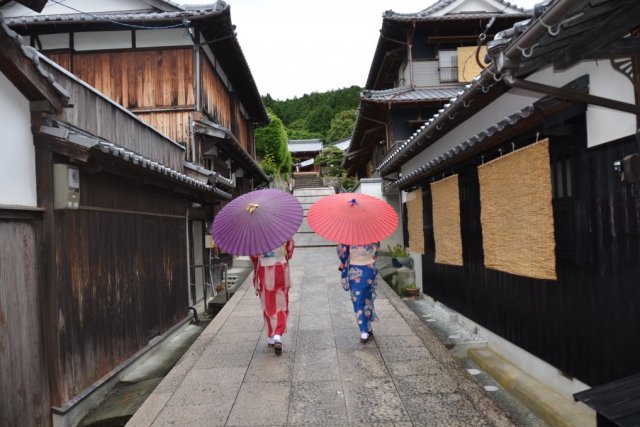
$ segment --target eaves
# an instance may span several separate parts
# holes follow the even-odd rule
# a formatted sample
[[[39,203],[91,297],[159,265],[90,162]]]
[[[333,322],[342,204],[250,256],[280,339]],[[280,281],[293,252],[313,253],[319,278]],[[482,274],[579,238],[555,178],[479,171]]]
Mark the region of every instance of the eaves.
[[[121,165],[125,168],[134,169],[157,179],[170,182],[175,185],[197,191],[221,200],[230,200],[232,195],[214,185],[210,185],[208,182],[195,179],[167,166],[113,143],[86,133],[51,118],[45,118],[42,125],[34,134],[45,140],[49,140],[58,147],[59,151],[81,162],[87,162],[94,157],[107,158]]]

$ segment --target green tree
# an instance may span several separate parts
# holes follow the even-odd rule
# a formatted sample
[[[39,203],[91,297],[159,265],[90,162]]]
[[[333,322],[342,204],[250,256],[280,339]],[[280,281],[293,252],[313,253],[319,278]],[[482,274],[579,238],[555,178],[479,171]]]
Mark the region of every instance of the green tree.
[[[293,121],[288,125],[286,126],[288,131],[294,130],[295,131],[305,131],[306,129],[306,122],[304,119],[300,118]]]
[[[294,140],[315,139],[322,139],[322,135],[320,133],[314,132],[310,132],[306,130],[287,130],[287,134],[288,134],[290,140]]]
[[[270,118],[270,123],[265,126],[256,129],[255,134],[255,143],[257,156],[261,159],[268,159],[267,163],[271,168],[271,162],[275,166],[276,170],[283,174],[288,174],[291,170],[291,157],[288,148],[288,138],[286,130],[281,120],[268,107],[267,111]]]
[[[356,115],[357,111],[355,110],[348,110],[342,111],[335,115],[331,122],[330,127],[326,134],[326,142],[331,143],[345,139],[350,137],[355,126]]]
[[[306,119],[307,130],[311,132],[317,132],[325,135],[329,128],[334,115],[331,109],[328,105],[322,105],[317,107],[310,112]]]
[[[345,175],[347,171],[343,168],[342,164],[344,160],[344,153],[338,148],[334,146],[326,146],[323,150],[315,159],[314,162],[322,167],[325,176],[335,176],[339,177]]]
[[[345,189],[350,190],[357,184],[357,180],[348,176],[347,170],[343,168],[344,154],[337,146],[328,146],[324,148],[322,153],[315,157],[315,163],[321,166],[323,175],[329,177],[335,177],[335,179],[340,185],[340,187],[335,190],[341,192],[340,188]]]

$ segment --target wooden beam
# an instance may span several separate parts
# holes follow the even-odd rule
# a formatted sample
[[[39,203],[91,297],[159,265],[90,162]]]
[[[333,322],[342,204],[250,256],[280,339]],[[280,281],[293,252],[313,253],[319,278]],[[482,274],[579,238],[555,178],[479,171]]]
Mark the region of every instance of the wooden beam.
[[[22,50],[20,45],[4,31],[0,29],[0,68],[9,80],[23,93],[25,97],[31,101],[36,101],[45,100],[58,112],[62,111],[68,100],[65,96],[58,92],[51,82],[39,72],[35,63],[29,58],[25,54]]]
[[[478,34],[473,35],[448,36],[433,36],[427,37],[427,43],[432,44],[441,43],[464,42],[477,42],[478,38]],[[487,35],[486,40],[484,41],[489,41],[493,39],[494,35]]]
[[[161,107],[148,107],[130,108],[129,110],[134,113],[145,113],[168,112],[191,111],[195,111],[195,104],[188,104],[186,105],[165,106]]]

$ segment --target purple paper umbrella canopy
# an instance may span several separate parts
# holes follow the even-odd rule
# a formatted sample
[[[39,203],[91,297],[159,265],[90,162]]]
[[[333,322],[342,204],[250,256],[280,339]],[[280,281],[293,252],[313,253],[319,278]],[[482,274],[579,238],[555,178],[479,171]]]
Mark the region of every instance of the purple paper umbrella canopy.
[[[300,226],[303,216],[303,211],[302,207],[295,197],[288,193],[277,189],[264,189],[250,192],[242,195],[229,202],[214,218],[211,231],[214,242],[225,251],[233,255],[255,255],[275,249],[293,236]]]

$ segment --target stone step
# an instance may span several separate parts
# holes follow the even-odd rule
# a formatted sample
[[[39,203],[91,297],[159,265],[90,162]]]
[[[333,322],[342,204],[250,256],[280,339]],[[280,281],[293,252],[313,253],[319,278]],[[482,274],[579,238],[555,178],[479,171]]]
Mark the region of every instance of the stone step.
[[[315,188],[294,189],[293,195],[296,197],[302,197],[306,196],[315,197],[322,197],[320,196],[335,194],[335,192],[332,187],[313,187]]]

